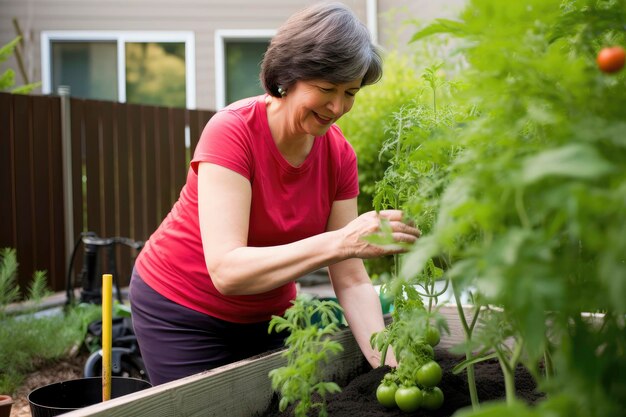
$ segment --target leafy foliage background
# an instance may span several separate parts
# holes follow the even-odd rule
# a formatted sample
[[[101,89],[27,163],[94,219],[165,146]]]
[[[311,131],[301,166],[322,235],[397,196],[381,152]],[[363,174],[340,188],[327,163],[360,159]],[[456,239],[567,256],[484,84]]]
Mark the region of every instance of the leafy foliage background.
[[[625,45],[626,2],[622,0],[592,1],[531,0],[520,2],[471,0],[457,20],[438,20],[417,31],[414,42],[441,36],[454,37],[459,41],[458,53],[467,66],[450,80],[438,74],[436,65],[424,73],[424,80],[450,92],[448,100],[436,108],[423,99],[408,101],[394,116],[391,131],[382,147],[387,154],[388,170],[377,184],[375,200],[380,207],[395,206],[407,210],[425,233],[410,253],[403,257],[399,276],[405,279],[428,275],[434,261],[443,267],[442,279],[449,279],[457,291],[471,289],[477,305],[500,307],[484,317],[483,328],[470,342],[474,348],[489,349],[511,336],[521,348],[519,357],[535,374],[549,399],[534,409],[508,404],[507,415],[616,416],[626,410],[626,370],[626,89],[626,70],[611,76],[596,69],[595,56],[604,45]],[[539,367],[547,361],[554,362],[555,374],[544,375]],[[498,415],[504,410],[498,406],[468,415]]]

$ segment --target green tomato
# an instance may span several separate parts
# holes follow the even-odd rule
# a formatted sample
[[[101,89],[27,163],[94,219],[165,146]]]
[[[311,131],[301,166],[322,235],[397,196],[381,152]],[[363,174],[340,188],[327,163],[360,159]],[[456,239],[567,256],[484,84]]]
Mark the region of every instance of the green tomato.
[[[439,387],[434,387],[432,388],[423,390],[422,392],[423,398],[422,403],[422,407],[428,410],[435,410],[440,408],[444,401],[444,395],[442,391]]]
[[[414,386],[406,387],[401,385],[397,390],[395,394],[395,400],[398,406],[402,411],[407,412],[412,412],[417,410],[420,406],[422,402],[422,391],[418,387]]]
[[[382,382],[378,387],[376,391],[376,397],[379,403],[385,407],[392,408],[396,407],[395,395],[398,387],[395,383],[386,383]]]
[[[426,329],[425,336],[424,336],[426,341],[429,345],[433,347],[439,344],[440,340],[440,333],[438,329],[436,327],[428,326]]]
[[[440,366],[437,362],[433,361],[429,361],[423,365],[417,370],[416,375],[416,380],[418,384],[422,386],[427,388],[434,387],[441,381],[442,377],[442,370]]]

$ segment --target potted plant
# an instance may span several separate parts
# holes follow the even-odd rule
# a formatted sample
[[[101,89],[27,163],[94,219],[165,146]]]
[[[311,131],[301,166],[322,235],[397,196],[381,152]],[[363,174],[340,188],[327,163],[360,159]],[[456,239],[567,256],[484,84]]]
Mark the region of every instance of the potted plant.
[[[11,413],[11,410],[13,402],[14,402],[12,397],[8,395],[0,395],[0,417],[9,417]]]

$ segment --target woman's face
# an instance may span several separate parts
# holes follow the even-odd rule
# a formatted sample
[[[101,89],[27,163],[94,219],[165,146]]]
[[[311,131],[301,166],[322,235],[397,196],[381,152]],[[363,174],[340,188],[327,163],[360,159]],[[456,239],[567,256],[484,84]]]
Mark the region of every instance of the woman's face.
[[[321,79],[315,80],[297,81],[289,90],[284,100],[288,102],[295,133],[301,133],[319,136],[325,134],[332,124],[345,114],[350,111],[354,103],[355,97],[361,86],[361,78],[347,83],[335,84]]]

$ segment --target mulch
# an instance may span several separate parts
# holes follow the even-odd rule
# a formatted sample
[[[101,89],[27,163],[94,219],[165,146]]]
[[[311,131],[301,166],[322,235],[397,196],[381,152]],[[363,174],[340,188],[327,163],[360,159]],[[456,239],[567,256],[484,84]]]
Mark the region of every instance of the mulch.
[[[31,417],[31,412],[28,400],[28,394],[34,389],[57,382],[81,378],[83,377],[83,369],[89,353],[84,350],[74,355],[66,358],[55,363],[50,364],[36,371],[29,374],[25,379],[13,397],[14,401],[11,411],[10,417]]]

